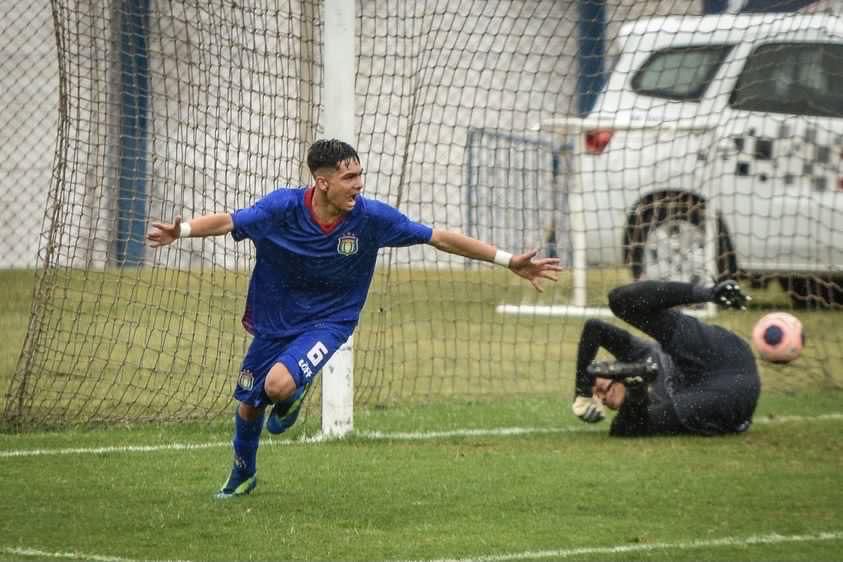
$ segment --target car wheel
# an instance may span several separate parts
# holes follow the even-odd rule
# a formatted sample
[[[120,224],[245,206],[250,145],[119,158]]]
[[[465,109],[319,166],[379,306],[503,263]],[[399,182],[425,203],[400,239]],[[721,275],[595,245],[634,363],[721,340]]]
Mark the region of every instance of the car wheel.
[[[709,277],[705,254],[704,203],[695,197],[684,193],[663,196],[640,202],[630,217],[627,234],[627,260],[635,280],[650,279],[705,283]],[[718,272],[720,280],[737,274],[737,266],[734,251],[725,224],[719,219]]]
[[[843,277],[813,276],[808,275],[802,276],[793,275],[779,278],[780,285],[788,294],[795,309],[825,309],[843,305]]]

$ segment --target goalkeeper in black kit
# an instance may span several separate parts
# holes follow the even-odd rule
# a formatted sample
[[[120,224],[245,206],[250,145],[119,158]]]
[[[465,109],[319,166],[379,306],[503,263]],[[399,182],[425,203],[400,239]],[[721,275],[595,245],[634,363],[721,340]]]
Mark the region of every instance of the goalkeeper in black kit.
[[[621,437],[688,434],[715,435],[744,432],[750,427],[761,386],[755,359],[748,344],[737,335],[721,327],[709,324],[672,308],[677,306],[713,302],[722,307],[744,309],[749,297],[743,294],[736,282],[730,280],[708,287],[679,282],[641,281],[613,289],[609,295],[609,306],[615,315],[656,340],[645,340],[609,323],[594,319],[586,321],[578,348],[573,412],[584,421],[594,423],[604,419],[604,406],[618,411],[611,425],[610,435]],[[617,361],[594,362],[600,347],[611,353]]]

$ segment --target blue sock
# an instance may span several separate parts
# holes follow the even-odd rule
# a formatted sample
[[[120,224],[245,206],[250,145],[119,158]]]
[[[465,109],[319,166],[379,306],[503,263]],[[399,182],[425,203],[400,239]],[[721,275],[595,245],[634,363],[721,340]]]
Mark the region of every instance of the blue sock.
[[[263,413],[259,414],[253,421],[248,421],[241,418],[237,411],[235,414],[235,433],[233,441],[234,457],[234,463],[235,469],[239,471],[242,476],[249,477],[256,472],[256,456],[264,419]]]

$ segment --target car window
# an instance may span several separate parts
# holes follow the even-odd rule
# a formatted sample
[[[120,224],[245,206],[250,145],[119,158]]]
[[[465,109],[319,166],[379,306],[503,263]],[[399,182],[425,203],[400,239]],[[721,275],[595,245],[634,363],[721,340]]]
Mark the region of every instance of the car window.
[[[731,106],[737,109],[768,112],[836,117],[843,117],[843,45],[818,43],[776,43],[759,46],[749,56],[730,99]]]
[[[678,100],[699,100],[705,92],[710,83],[732,46],[727,45],[700,46],[671,48],[656,52],[647,60],[633,77],[632,88],[639,94]]]

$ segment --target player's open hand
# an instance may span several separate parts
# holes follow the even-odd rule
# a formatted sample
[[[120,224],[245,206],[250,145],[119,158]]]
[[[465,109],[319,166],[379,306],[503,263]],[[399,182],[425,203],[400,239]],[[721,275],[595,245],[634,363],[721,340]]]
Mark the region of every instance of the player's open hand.
[[[151,247],[156,248],[170,244],[179,238],[182,218],[176,215],[174,223],[151,223],[151,227],[146,237],[149,242]]]
[[[537,249],[520,255],[513,256],[510,262],[509,268],[516,274],[528,280],[537,291],[542,292],[543,290],[539,282],[540,279],[548,279],[554,282],[558,280],[558,273],[561,269],[559,258],[535,258],[538,252]]]
[[[714,301],[717,305],[727,308],[746,310],[746,304],[752,300],[750,296],[743,294],[738,283],[733,280],[726,280],[715,285],[712,290]]]
[[[589,423],[596,423],[602,421],[605,417],[605,410],[601,402],[594,397],[576,396],[572,406],[573,413],[584,422]]]

